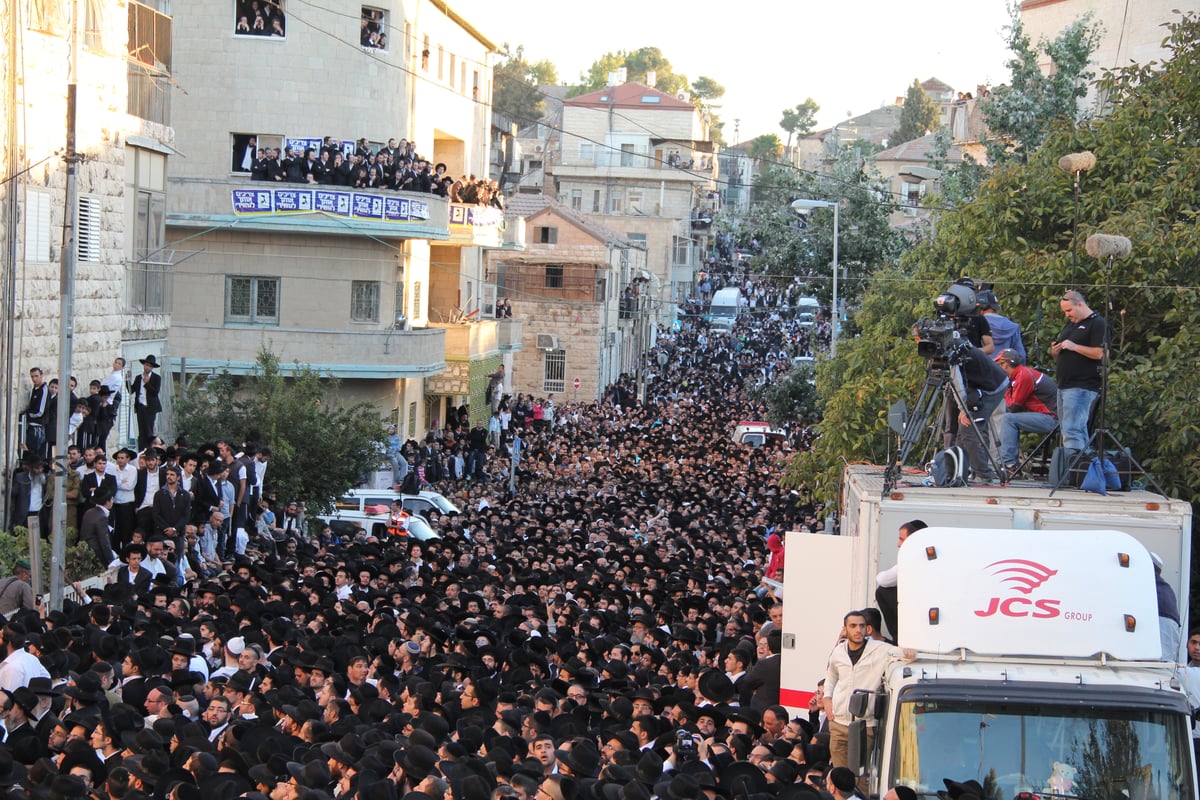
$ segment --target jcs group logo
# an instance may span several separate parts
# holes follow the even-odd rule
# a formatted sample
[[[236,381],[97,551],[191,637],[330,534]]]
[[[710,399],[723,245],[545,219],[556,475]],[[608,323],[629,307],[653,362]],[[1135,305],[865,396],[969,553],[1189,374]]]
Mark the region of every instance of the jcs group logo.
[[[985,569],[995,576],[1014,593],[1008,597],[992,597],[984,609],[975,610],[975,616],[990,617],[996,614],[1011,617],[1028,617],[1042,619],[1054,618],[1060,615],[1060,600],[1029,597],[1058,572],[1040,563],[1023,559],[1008,559],[990,563]]]

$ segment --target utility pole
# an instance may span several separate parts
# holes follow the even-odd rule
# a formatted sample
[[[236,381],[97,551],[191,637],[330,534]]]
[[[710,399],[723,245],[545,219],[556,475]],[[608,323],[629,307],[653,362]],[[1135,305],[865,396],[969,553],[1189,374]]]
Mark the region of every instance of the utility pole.
[[[66,156],[67,176],[60,279],[59,389],[56,428],[56,440],[59,453],[53,460],[54,499],[51,538],[50,588],[49,597],[51,610],[61,610],[63,602],[66,530],[66,470],[70,468],[66,454],[69,445],[67,433],[70,415],[70,378],[72,373],[76,268],[77,264],[78,168],[79,157],[76,148],[76,114],[78,47],[78,0],[73,0],[69,35],[68,76],[66,107]]]

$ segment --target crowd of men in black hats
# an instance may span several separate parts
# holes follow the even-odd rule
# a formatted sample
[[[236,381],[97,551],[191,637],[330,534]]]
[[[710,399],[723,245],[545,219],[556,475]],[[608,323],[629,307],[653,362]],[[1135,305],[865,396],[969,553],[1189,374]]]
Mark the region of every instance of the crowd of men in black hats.
[[[649,359],[644,403],[629,382],[609,402],[565,406],[552,430],[530,432],[524,444],[518,493],[508,498],[501,483],[479,482],[460,498],[463,514],[431,517],[442,538],[424,542],[357,537],[339,542],[290,530],[276,549],[256,559],[239,556],[207,580],[179,581],[177,572],[135,582],[127,565],[116,581],[57,612],[20,611],[4,621],[0,680],[5,740],[0,750],[0,783],[13,797],[96,798],[361,798],[365,800],[651,800],[849,797],[855,778],[846,768],[831,769],[818,713],[792,718],[778,702],[782,607],[763,580],[769,534],[814,523],[818,509],[777,485],[789,454],[778,444],[750,450],[730,441],[734,421],[762,414],[746,402],[742,383],[771,359],[787,359],[788,324],[758,321],[758,329],[711,335],[699,320],[662,334]],[[141,562],[147,551],[134,545],[124,557]]]

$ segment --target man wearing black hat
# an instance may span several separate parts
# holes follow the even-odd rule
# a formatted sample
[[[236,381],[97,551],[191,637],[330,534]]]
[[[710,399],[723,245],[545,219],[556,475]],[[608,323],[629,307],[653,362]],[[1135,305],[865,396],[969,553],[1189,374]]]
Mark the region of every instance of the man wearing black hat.
[[[5,744],[19,762],[27,765],[31,764],[44,754],[38,742],[36,733],[31,721],[37,705],[37,696],[26,685],[11,691],[5,690],[1,696],[3,721],[7,734]]]
[[[162,409],[159,395],[161,387],[161,376],[153,371],[160,367],[153,353],[140,360],[143,367],[143,373],[134,379],[130,388],[130,393],[134,400],[134,407],[138,425],[138,448],[143,449],[149,446],[154,438],[155,419]]]

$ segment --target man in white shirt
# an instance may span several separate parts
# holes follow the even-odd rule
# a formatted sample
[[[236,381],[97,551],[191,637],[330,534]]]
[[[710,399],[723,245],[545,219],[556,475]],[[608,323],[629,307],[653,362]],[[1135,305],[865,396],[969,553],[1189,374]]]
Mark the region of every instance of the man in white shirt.
[[[135,491],[137,479],[136,452],[129,448],[121,448],[114,456],[115,463],[108,463],[106,471],[116,479],[117,487],[112,514],[115,542],[118,550],[130,541],[136,523],[135,504]]]
[[[0,664],[0,690],[13,691],[21,687],[27,687],[31,679],[37,677],[50,678],[49,674],[38,658],[25,650],[26,632],[22,626],[14,623],[4,627],[1,640],[6,656]]]
[[[898,641],[897,598],[898,566],[894,565],[890,568],[877,573],[877,589],[875,594],[877,605],[883,617],[888,631],[893,641]],[[898,534],[898,549],[902,547],[907,538],[912,534],[927,527],[926,523],[919,519],[914,519],[901,525]]]

